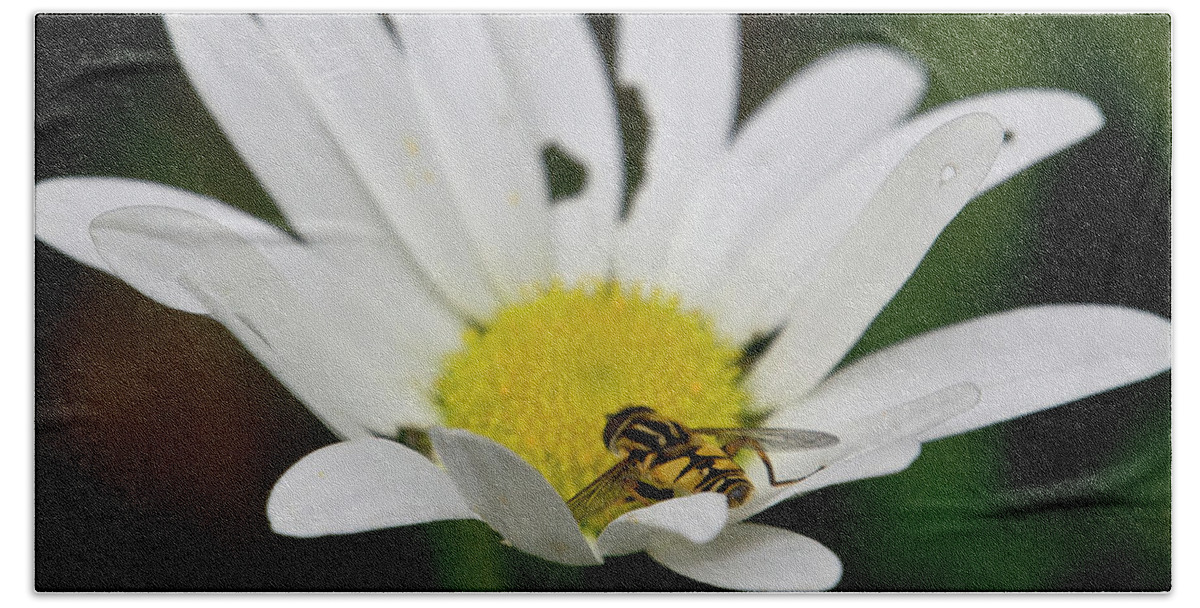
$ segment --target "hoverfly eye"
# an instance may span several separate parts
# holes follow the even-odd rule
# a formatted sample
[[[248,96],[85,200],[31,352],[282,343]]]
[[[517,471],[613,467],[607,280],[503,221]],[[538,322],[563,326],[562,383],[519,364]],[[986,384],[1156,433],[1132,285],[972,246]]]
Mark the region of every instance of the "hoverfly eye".
[[[627,407],[613,414],[606,415],[607,421],[602,436],[603,443],[606,447],[611,446],[613,440],[628,420],[638,414],[653,413],[652,409],[648,407],[640,405],[636,405]]]
[[[727,503],[730,508],[736,508],[746,501],[748,497],[749,490],[746,485],[738,485],[730,490],[727,494]]]

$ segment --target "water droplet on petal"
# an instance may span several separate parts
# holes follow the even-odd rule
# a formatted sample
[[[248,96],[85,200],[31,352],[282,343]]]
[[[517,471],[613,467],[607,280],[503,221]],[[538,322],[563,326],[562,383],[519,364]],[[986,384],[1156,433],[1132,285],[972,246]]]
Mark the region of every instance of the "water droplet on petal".
[[[957,168],[952,164],[947,164],[942,167],[940,178],[940,183],[945,184],[954,179],[957,175]]]

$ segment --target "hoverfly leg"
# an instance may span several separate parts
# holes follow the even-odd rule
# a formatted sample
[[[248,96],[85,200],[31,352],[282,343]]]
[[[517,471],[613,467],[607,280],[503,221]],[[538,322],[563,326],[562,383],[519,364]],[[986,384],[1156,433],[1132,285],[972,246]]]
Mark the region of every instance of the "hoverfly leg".
[[[761,445],[757,440],[750,438],[741,438],[730,443],[728,447],[738,443],[737,448],[748,447],[755,451],[764,464],[767,471],[770,484],[775,487],[790,485],[803,481],[825,469],[827,465],[822,465],[810,473],[799,478],[781,481],[777,481],[775,475],[772,464],[770,459]],[[736,449],[731,455],[736,452]]]

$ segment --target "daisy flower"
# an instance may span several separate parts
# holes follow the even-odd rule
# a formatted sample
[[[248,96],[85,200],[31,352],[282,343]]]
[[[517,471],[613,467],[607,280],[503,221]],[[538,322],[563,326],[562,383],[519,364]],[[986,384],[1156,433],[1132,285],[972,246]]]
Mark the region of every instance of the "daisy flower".
[[[1169,368],[1170,325],[1155,314],[1101,305],[1038,306],[989,315],[929,332],[840,366],[842,359],[915,269],[941,231],[971,198],[1096,131],[1104,122],[1094,103],[1067,91],[1035,89],[988,93],[914,114],[925,92],[924,69],[899,51],[866,44],[839,49],[799,71],[744,121],[737,121],[740,40],[736,19],[726,16],[622,17],[616,32],[615,78],[634,89],[646,124],[644,170],[628,189],[617,105],[601,54],[584,20],[565,16],[180,16],[166,18],[171,38],[188,75],[221,127],[287,219],[289,233],[207,197],[153,183],[97,176],[50,179],[37,185],[37,237],[84,263],[113,274],[163,305],[217,319],[343,441],[307,455],[279,479],[265,508],[277,533],[305,537],[453,519],[481,519],[523,552],[569,565],[600,564],[606,556],[642,551],[686,577],[735,590],[830,589],[842,575],[838,556],[800,533],[743,521],[782,500],[827,486],[905,469],[923,444],[1150,377]],[[755,489],[743,505],[715,492],[678,492],[668,500],[613,504],[611,512],[578,519],[565,502],[619,461],[602,442],[607,415],[640,404],[693,428],[763,427],[819,431],[837,437],[836,445],[768,454],[781,485],[770,484],[765,460],[749,449],[735,455]]]

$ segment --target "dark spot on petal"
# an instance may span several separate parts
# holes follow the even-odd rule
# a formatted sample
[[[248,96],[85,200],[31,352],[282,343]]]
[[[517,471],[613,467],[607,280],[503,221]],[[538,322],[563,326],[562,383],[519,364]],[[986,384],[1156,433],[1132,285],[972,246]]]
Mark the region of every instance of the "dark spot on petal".
[[[757,333],[753,335],[748,343],[743,347],[742,354],[737,363],[742,370],[743,375],[750,370],[757,361],[770,347],[783,328],[777,328],[765,333]]]
[[[403,47],[401,37],[394,21],[386,15],[381,14],[379,17],[388,33],[389,38],[397,50],[403,53]]]
[[[632,87],[616,86],[615,93],[625,156],[626,185],[621,212],[621,218],[627,218],[633,207],[633,198],[639,187],[645,171],[645,154],[651,126],[638,90]]]
[[[580,192],[587,182],[587,172],[584,166],[556,145],[550,145],[542,149],[542,158],[552,202],[567,198]]]

